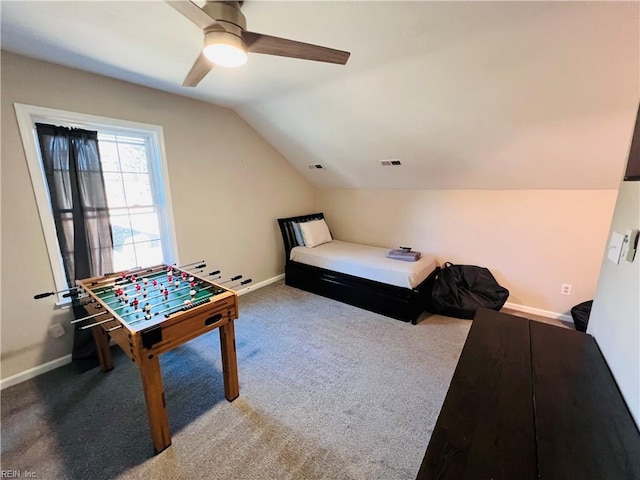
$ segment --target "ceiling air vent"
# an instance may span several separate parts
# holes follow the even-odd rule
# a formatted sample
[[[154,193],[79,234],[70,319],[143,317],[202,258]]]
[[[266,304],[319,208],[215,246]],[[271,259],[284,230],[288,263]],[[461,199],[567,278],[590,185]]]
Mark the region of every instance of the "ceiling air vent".
[[[394,159],[392,160],[380,160],[381,165],[384,166],[400,166],[402,165],[400,160]]]
[[[307,166],[309,167],[307,168],[312,169],[325,169],[325,167],[323,165],[319,164],[311,164]]]

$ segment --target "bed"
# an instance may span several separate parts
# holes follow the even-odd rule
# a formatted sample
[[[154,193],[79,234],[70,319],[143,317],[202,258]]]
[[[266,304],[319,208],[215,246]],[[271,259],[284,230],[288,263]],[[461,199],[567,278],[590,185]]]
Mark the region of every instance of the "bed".
[[[336,240],[311,248],[299,246],[293,224],[325,219],[323,213],[277,219],[283,237],[285,256],[285,284],[397,319],[414,323],[428,305],[429,293],[438,270],[435,259],[425,254],[418,262],[407,262],[386,258],[387,249],[362,245]]]

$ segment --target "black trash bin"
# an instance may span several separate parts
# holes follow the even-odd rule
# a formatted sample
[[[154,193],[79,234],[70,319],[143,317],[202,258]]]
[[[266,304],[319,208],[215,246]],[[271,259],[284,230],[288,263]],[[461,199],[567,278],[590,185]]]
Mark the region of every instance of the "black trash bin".
[[[577,331],[586,332],[587,327],[590,314],[592,308],[593,300],[589,300],[579,304],[575,306],[571,309],[571,315]]]

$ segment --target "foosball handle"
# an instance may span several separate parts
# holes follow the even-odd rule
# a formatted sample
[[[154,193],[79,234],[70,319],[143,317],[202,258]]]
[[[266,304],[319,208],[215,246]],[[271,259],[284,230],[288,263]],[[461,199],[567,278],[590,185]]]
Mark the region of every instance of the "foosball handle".
[[[66,298],[67,297],[74,296],[78,294],[79,293],[77,288],[75,287],[70,288],[72,289],[59,290],[61,291],[53,292],[45,292],[38,294],[34,295],[33,299],[39,299],[48,297],[59,293],[66,292],[68,292],[61,295]]]
[[[34,299],[39,299],[51,296],[55,294],[55,292],[44,292],[46,293],[41,293],[33,296]]]

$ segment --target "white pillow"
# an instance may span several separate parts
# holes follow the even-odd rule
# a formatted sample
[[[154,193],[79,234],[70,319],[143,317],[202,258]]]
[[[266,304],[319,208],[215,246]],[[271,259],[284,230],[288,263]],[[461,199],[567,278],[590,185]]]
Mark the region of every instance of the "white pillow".
[[[324,219],[300,223],[300,227],[304,240],[305,245],[309,248],[312,248],[318,245],[331,242],[332,238],[327,225]]]

